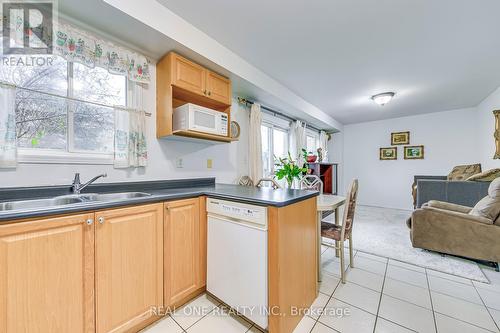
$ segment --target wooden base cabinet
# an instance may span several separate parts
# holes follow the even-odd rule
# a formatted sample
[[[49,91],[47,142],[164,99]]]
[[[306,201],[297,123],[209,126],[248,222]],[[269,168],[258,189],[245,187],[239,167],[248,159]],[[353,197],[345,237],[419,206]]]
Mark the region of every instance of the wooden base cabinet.
[[[94,332],[94,213],[59,217],[44,218],[0,226],[0,333],[35,332],[65,333],[70,332]]]
[[[165,307],[170,309],[174,307],[182,304],[204,289],[206,282],[206,224],[205,197],[190,199],[174,201],[165,203],[164,240],[164,275],[165,279],[164,288],[164,297]]]
[[[96,333],[128,331],[146,322],[154,320],[152,308],[161,308],[163,304],[163,204],[160,203],[96,212],[96,267],[95,271],[96,289]]]

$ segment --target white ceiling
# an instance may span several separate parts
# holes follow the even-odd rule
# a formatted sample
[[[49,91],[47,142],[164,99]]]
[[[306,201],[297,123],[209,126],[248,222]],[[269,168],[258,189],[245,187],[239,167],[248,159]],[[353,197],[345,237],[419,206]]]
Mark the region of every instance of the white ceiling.
[[[245,1],[223,0],[200,1],[190,0],[157,0],[162,4],[255,66],[285,85],[297,94],[343,123],[352,123],[475,106],[500,85],[500,19],[500,0],[322,0],[291,0],[283,1],[259,0]],[[383,107],[377,106],[369,98],[372,94],[394,90],[397,94],[392,102]]]

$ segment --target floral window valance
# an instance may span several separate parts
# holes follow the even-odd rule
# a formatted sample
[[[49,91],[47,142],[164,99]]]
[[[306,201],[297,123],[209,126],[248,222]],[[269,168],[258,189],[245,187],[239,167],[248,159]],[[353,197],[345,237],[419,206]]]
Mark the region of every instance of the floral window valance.
[[[87,33],[67,24],[59,22],[55,27],[55,33],[54,54],[58,55],[71,62],[77,62],[92,68],[96,66],[104,68],[113,74],[126,75],[132,81],[144,83],[150,83],[149,61],[145,56],[116,45]]]

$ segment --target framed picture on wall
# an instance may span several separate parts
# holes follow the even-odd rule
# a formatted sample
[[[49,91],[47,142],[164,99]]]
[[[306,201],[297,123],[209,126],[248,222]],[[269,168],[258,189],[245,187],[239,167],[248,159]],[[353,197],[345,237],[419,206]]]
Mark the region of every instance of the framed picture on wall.
[[[405,146],[404,149],[404,159],[424,159],[424,147],[423,145],[419,145],[417,146]]]
[[[388,147],[386,148],[380,148],[380,151],[379,156],[380,160],[397,160],[397,147]]]
[[[410,144],[410,132],[408,131],[404,132],[397,132],[391,133],[391,145],[401,145]]]

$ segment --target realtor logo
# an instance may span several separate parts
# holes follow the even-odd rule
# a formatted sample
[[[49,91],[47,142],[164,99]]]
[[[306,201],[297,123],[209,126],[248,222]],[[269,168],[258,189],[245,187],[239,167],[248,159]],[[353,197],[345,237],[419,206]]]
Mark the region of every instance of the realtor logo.
[[[3,33],[2,37],[3,43],[3,54],[52,54],[53,44],[53,2],[25,2],[3,1],[2,5],[3,15]]]

